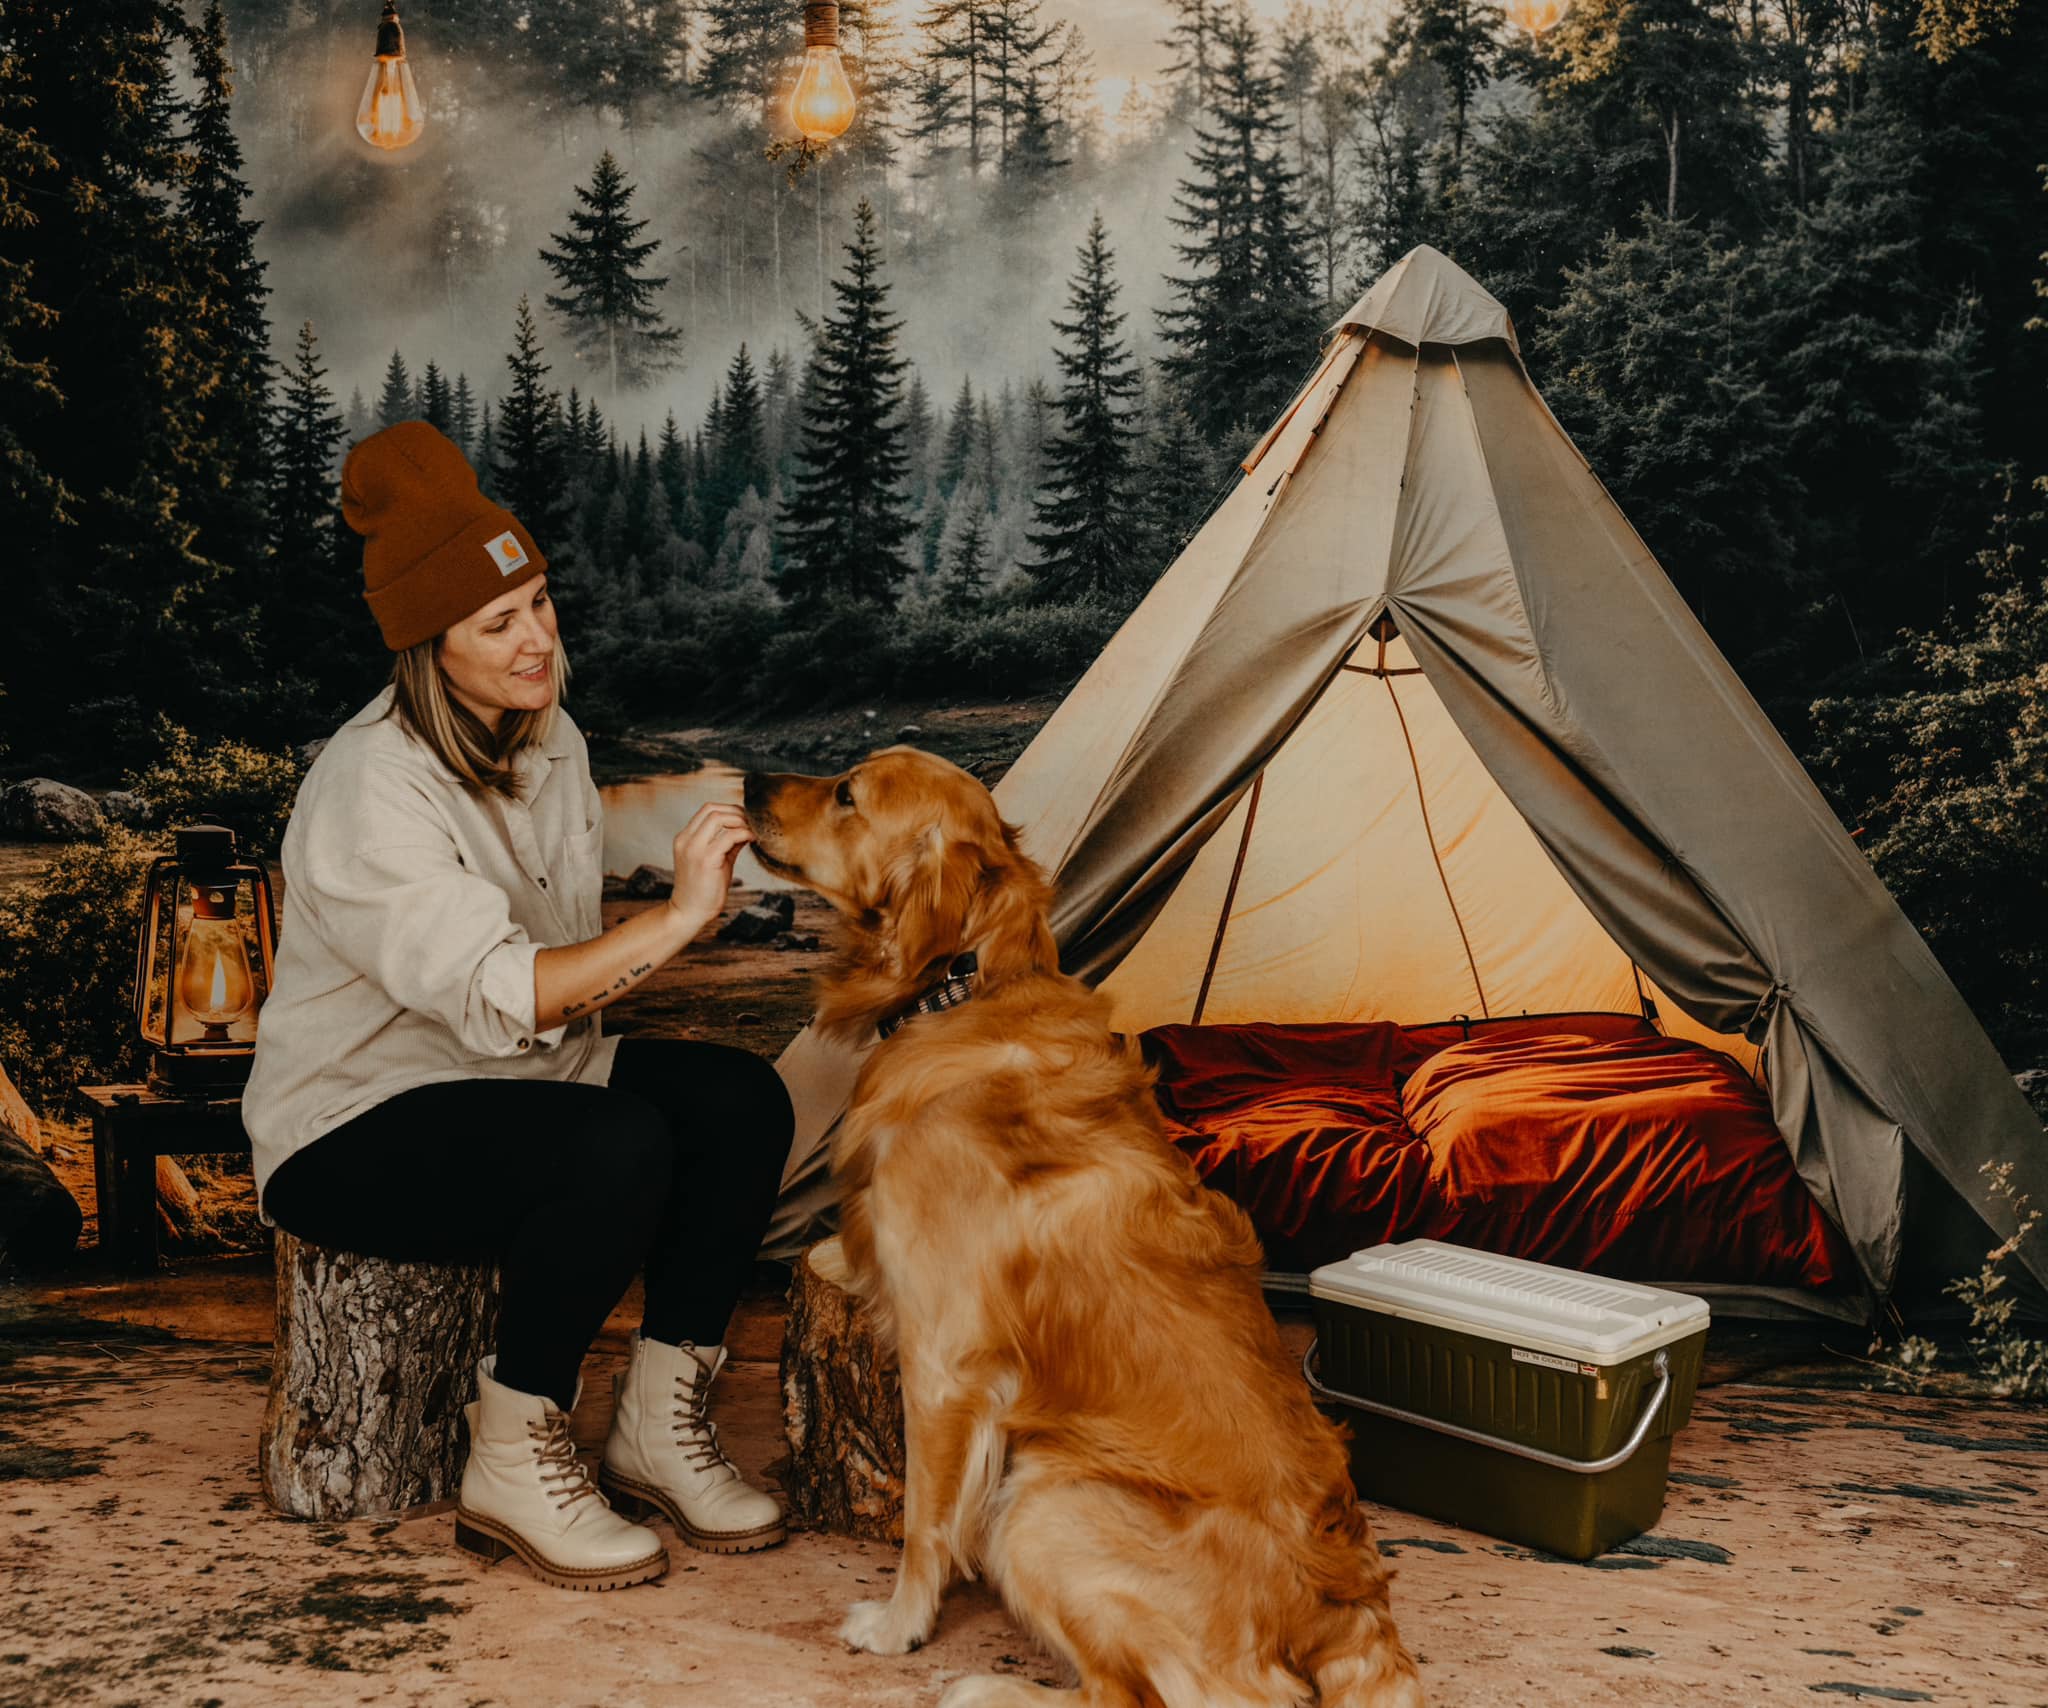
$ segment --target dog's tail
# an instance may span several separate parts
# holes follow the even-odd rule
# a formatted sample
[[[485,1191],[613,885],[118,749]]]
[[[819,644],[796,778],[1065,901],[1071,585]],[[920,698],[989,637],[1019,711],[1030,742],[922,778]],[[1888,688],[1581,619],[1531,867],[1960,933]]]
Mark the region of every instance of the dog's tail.
[[[1382,1596],[1376,1601],[1359,1602],[1346,1610],[1351,1626],[1314,1668],[1313,1680],[1321,1708],[1426,1708],[1416,1664],[1401,1642]]]

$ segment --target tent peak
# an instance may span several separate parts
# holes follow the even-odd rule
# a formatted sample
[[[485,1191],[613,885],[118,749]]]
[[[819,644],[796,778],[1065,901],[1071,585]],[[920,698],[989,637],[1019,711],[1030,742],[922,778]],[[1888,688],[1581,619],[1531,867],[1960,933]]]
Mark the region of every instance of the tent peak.
[[[1467,273],[1439,251],[1426,244],[1416,246],[1388,269],[1331,330],[1381,331],[1415,347],[1428,343],[1458,345],[1499,338],[1520,354],[1512,321],[1504,307]]]

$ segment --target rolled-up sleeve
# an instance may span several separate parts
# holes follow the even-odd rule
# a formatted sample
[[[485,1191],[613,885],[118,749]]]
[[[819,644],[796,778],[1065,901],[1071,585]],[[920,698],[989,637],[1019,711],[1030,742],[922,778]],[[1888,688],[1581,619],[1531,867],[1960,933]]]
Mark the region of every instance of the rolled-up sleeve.
[[[510,916],[508,897],[496,884],[463,868],[452,845],[421,842],[360,847],[343,858],[310,865],[303,879],[330,949],[343,963],[381,987],[397,1005],[439,1019],[473,1054],[510,1057],[559,1042],[564,1030],[536,1031],[534,961],[541,948]]]

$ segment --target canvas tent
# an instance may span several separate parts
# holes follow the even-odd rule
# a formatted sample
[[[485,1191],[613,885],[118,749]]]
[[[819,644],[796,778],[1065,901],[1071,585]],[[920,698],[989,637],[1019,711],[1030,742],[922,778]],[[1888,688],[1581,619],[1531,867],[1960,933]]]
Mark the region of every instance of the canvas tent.
[[[2017,1188],[2048,1205],[2043,1132],[1963,1000],[1530,384],[1504,308],[1439,252],[1411,251],[1338,323],[1308,384],[1244,461],[1245,474],[1003,779],[995,798],[1059,886],[1054,922],[1066,968],[1105,989],[1123,1030],[1174,1022],[1443,1019],[1596,1009],[1651,1014],[1664,1029],[1715,1043],[1762,1077],[1799,1174],[1847,1236],[1874,1295],[1924,1301],[1941,1278],[1971,1270],[2013,1221],[1979,1165],[2009,1159]],[[806,1031],[781,1058],[800,1121],[771,1250],[798,1245],[831,1202],[822,1154],[858,1060]]]

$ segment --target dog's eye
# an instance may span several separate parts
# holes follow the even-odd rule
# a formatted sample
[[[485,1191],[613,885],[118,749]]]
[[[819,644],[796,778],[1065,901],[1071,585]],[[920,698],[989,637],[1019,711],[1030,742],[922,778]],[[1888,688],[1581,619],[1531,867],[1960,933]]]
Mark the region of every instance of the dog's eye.
[[[835,790],[835,799],[838,805],[844,808],[851,809],[854,803],[850,780],[841,780]]]

